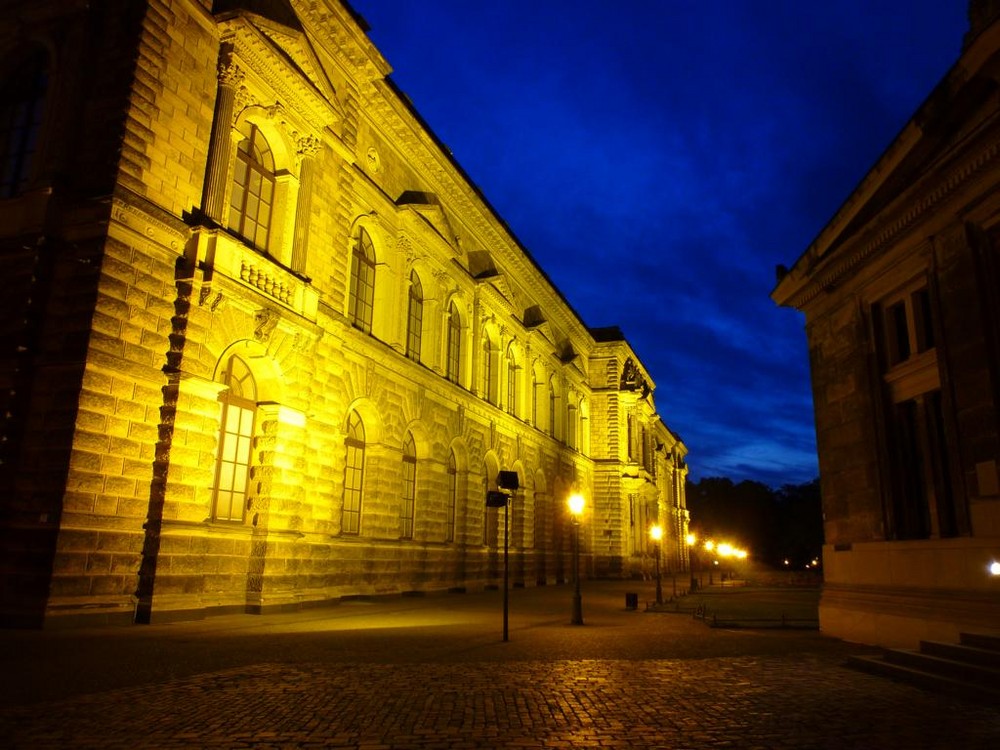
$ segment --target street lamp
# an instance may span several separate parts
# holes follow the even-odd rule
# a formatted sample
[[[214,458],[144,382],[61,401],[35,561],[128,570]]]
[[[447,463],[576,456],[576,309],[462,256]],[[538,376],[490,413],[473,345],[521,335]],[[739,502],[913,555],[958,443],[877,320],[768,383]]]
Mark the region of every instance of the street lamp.
[[[579,540],[579,526],[585,503],[583,496],[577,492],[569,497],[568,503],[569,509],[572,515],[574,531],[574,568],[575,586],[571,624],[578,625],[583,625],[582,608],[582,602],[580,586],[580,563]]]
[[[663,533],[662,528],[658,525],[653,525],[650,529],[650,535],[655,544],[655,561],[656,583],[656,604],[660,606],[663,602],[662,595],[660,557],[660,551],[661,541]]]

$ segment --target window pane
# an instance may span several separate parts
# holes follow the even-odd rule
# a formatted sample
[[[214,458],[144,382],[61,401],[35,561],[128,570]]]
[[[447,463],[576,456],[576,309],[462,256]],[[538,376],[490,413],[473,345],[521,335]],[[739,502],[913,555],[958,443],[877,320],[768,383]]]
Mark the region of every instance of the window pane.
[[[37,145],[48,87],[47,58],[43,52],[37,52],[12,71],[2,90],[0,98],[0,197],[7,198],[18,194],[27,186]]]

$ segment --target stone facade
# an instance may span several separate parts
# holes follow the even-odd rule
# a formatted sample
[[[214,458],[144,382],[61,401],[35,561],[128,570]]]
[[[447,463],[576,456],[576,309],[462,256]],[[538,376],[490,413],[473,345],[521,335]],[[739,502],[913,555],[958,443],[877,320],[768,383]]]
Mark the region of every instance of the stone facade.
[[[618,329],[588,329],[388,78],[390,71],[353,10],[338,1],[112,0],[90,3],[0,1],[0,63],[8,128],[3,134],[5,182],[0,187],[0,270],[10,282],[0,305],[0,559],[3,621],[23,625],[158,620],[224,611],[262,612],[361,595],[500,586],[505,543],[513,586],[560,583],[570,576],[572,532],[565,499],[574,491],[588,499],[579,535],[587,575],[648,575],[652,562],[647,529],[658,521],[667,531],[663,552],[669,564],[684,567],[686,448],[655,411],[653,382]],[[517,472],[507,509],[485,507],[501,471]]]
[[[920,639],[956,640],[960,631],[1000,633],[1000,577],[988,572],[1000,556],[1000,198],[1000,111],[996,94],[1000,67],[1000,29],[992,3],[971,3],[972,26],[962,56],[791,271],[780,270],[774,301],[805,312],[810,351],[825,524],[824,587],[820,608],[821,628],[834,636],[877,645],[915,647]]]

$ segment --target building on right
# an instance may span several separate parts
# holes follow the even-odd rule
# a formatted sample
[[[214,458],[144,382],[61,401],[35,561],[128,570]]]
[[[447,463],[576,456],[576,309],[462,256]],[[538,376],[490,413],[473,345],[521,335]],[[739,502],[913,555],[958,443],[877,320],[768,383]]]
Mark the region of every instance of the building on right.
[[[1000,633],[1000,415],[1000,2],[973,0],[969,6],[970,27],[959,59],[791,270],[780,268],[772,300],[805,313],[811,365],[824,517],[824,585],[820,606],[821,630],[842,639],[891,647],[915,647],[921,639],[956,640],[960,632]]]

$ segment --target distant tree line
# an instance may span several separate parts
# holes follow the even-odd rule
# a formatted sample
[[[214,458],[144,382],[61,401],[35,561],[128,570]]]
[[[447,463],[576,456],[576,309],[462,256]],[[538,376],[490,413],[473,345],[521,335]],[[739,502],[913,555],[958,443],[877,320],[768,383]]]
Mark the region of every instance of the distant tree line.
[[[814,560],[820,558],[823,541],[822,513],[819,480],[773,489],[759,482],[746,480],[736,483],[727,478],[711,477],[687,483],[687,503],[691,518],[690,529],[702,540],[711,538],[732,543],[747,550],[752,559],[777,568],[804,569]]]

